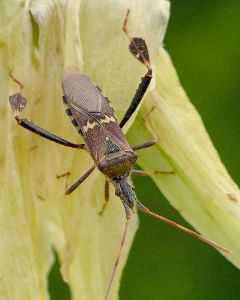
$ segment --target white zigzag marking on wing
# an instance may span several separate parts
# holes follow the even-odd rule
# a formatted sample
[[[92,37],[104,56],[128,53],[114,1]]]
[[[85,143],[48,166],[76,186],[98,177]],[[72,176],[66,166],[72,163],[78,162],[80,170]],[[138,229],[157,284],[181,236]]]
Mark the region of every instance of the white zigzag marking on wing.
[[[105,115],[104,118],[100,119],[99,123],[95,121],[93,122],[88,121],[86,125],[84,126],[83,127],[83,132],[87,132],[89,129],[93,129],[95,126],[99,126],[101,124],[113,122],[115,122],[115,118],[113,116],[109,116],[111,117]]]

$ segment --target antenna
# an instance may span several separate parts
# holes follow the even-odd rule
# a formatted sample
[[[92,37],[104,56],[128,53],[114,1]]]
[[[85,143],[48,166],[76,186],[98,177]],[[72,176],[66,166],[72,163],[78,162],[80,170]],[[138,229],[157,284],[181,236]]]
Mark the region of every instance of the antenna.
[[[104,299],[105,300],[107,300],[108,296],[112,286],[113,280],[115,276],[116,272],[120,259],[122,252],[123,247],[125,243],[126,236],[128,228],[128,224],[130,219],[130,216],[127,216],[124,231],[122,237],[119,251],[116,259],[115,262],[111,275],[109,282]]]
[[[145,213],[166,223],[174,227],[176,227],[189,234],[195,237],[203,242],[212,246],[227,253],[231,253],[232,252],[228,249],[210,240],[195,232],[171,220],[157,214],[151,211],[147,208],[138,200],[136,200],[136,203],[139,209]]]

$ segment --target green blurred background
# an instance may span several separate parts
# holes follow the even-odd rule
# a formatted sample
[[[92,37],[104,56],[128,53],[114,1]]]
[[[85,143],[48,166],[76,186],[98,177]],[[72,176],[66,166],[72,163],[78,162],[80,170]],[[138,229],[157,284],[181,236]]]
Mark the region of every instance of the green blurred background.
[[[198,0],[190,1],[172,0],[171,5],[171,17],[165,40],[165,47],[170,54],[177,70],[182,84],[193,103],[199,112],[224,164],[235,181],[240,184],[240,128],[239,124],[240,116],[240,1],[221,0],[215,1],[208,1]],[[232,265],[214,249],[167,225],[140,213],[140,228],[136,236],[123,276],[120,292],[120,300],[157,300],[161,299],[168,300],[211,299],[226,300],[240,300],[240,271]],[[151,180],[147,178],[134,178],[137,193],[142,202],[153,210],[182,224],[189,226],[168,203]],[[70,293],[65,284],[58,285],[61,279],[57,263],[49,275],[49,288],[53,300],[70,300]]]

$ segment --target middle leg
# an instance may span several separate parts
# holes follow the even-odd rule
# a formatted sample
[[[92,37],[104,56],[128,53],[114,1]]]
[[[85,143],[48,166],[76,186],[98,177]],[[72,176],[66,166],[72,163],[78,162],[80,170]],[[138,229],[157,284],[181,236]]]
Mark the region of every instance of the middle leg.
[[[173,175],[176,173],[173,171],[148,171],[142,170],[132,169],[131,174],[131,175],[136,176],[141,176],[139,177],[146,176],[151,176],[153,174],[169,175]]]
[[[143,121],[145,124],[148,130],[151,134],[153,138],[151,141],[148,141],[137,145],[132,147],[132,148],[134,151],[150,147],[156,144],[158,140],[157,136],[153,129],[148,121],[148,118],[149,116],[155,108],[154,106],[149,112],[145,113],[143,117]]]

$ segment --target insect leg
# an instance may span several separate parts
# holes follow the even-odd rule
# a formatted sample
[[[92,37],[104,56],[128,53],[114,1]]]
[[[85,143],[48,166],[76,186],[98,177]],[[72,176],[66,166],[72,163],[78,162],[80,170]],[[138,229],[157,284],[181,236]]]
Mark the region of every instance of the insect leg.
[[[157,141],[155,140],[150,140],[152,141],[145,142],[141,144],[139,144],[135,146],[132,147],[132,148],[134,151],[150,147],[156,144]]]
[[[19,125],[30,131],[43,137],[56,143],[69,147],[82,149],[84,148],[84,144],[75,144],[61,138],[51,133],[35,124],[30,122],[26,119],[23,119],[19,117],[20,112],[23,110],[26,105],[27,101],[26,100],[22,95],[21,93],[17,93],[9,97],[9,101],[13,111],[15,114],[15,119]]]
[[[11,70],[9,73],[10,78],[16,83],[17,83],[18,86],[19,84],[20,89],[20,93],[24,88],[24,87],[23,83],[18,80],[12,75]]]
[[[143,121],[146,125],[147,128],[152,135],[153,136],[153,140],[134,146],[132,148],[134,151],[150,147],[156,144],[157,140],[157,137],[149,122],[148,123],[148,118],[151,113],[155,108],[154,106],[152,109],[143,116]],[[164,175],[175,174],[175,172],[173,171],[159,171],[157,170],[152,172],[152,171],[135,170],[131,170],[131,175],[142,176],[149,176],[152,174],[160,174]]]
[[[174,175],[176,173],[173,171],[150,171],[138,170],[134,169],[131,171],[131,175],[136,176],[150,176],[153,174],[170,175]]]
[[[127,27],[128,15],[129,17],[130,10],[128,10],[124,21],[123,28],[124,33],[126,34],[130,41],[129,51],[135,56],[136,60],[137,59],[146,66],[148,70],[144,77],[142,78],[137,90],[127,111],[124,116],[119,125],[120,125],[121,129],[126,123],[135,111],[140,103],[149,85],[152,78],[152,70],[146,43],[142,38],[133,37],[133,38],[129,35]]]
[[[150,147],[156,144],[158,140],[157,136],[156,135],[149,122],[148,123],[148,118],[151,113],[155,108],[154,106],[149,112],[145,113],[143,117],[143,121],[145,124],[148,130],[151,134],[153,136],[153,140],[149,141],[146,142],[132,147],[132,148],[134,151]]]
[[[92,172],[95,168],[96,167],[95,165],[93,166],[82,176],[69,188],[68,189],[65,193],[65,195],[69,195],[70,194],[85,180]]]
[[[105,181],[105,187],[104,191],[105,201],[99,213],[100,216],[103,215],[104,212],[108,204],[109,200],[109,183],[106,179]]]
[[[142,170],[140,170],[132,169],[131,171],[131,175],[136,176],[150,176],[150,172]]]
[[[70,176],[70,172],[68,171],[60,175],[56,175],[56,178],[59,179],[65,177],[69,177]]]
[[[67,189],[69,176],[70,176],[70,172],[68,171],[60,175],[56,175],[57,180],[58,179],[62,179],[60,178],[66,177],[65,188],[66,189]]]
[[[125,125],[132,115],[136,110],[142,99],[149,85],[150,81],[152,77],[149,76],[147,71],[147,73],[142,79],[137,90],[127,111],[121,121],[119,125],[120,125],[120,129],[121,128]]]

